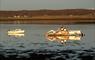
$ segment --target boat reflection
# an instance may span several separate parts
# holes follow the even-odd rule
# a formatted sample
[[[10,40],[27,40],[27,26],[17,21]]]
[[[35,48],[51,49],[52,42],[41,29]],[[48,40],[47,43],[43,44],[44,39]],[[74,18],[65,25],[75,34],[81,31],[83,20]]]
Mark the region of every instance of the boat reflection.
[[[20,37],[22,37],[26,34],[24,34],[25,31],[21,29],[16,29],[12,30],[9,30],[8,32],[8,36]]]
[[[64,43],[68,41],[69,40],[81,40],[81,36],[82,37],[85,35],[79,30],[67,30],[66,28],[62,27],[57,30],[56,31],[52,30],[48,31],[46,34],[46,38],[50,41],[57,41],[61,43]]]

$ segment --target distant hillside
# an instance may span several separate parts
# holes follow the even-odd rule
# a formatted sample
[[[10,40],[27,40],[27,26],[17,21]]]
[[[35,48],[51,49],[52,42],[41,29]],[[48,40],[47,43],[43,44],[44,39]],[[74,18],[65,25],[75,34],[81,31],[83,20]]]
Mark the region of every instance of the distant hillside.
[[[64,15],[69,16],[67,15],[71,16],[70,15],[74,16],[79,15],[86,15],[95,16],[95,10],[87,9],[71,9],[57,10],[47,10],[43,9],[45,10],[27,10],[13,11],[0,11],[0,17],[8,17],[21,16],[25,16],[23,17],[28,16],[28,17],[37,16],[43,16],[47,15],[45,16],[50,15],[48,16],[54,15],[52,16],[60,15]]]

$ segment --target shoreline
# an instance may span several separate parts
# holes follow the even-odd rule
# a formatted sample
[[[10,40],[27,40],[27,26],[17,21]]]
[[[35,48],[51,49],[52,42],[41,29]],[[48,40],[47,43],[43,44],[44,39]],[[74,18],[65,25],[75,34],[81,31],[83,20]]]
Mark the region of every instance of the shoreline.
[[[95,24],[95,18],[0,18],[0,24]]]
[[[43,9],[41,10],[22,10],[18,11],[20,10],[16,11],[0,11],[0,24],[4,24],[2,23],[7,24],[85,24],[90,23],[91,24],[95,24],[95,10],[87,9],[69,9],[55,10],[50,10],[44,9],[46,10]]]

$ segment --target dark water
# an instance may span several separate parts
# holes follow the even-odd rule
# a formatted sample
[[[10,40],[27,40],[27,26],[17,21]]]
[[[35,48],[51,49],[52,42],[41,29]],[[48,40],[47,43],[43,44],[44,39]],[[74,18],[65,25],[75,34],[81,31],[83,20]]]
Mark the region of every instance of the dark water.
[[[37,52],[39,54],[41,54],[41,50],[42,52],[42,54],[48,54],[53,53],[51,52],[55,53],[53,52],[57,53],[58,51],[63,51],[63,50],[65,51],[66,50],[68,54],[68,50],[76,51],[75,55],[72,51],[70,54],[72,54],[68,57],[71,57],[70,60],[71,58],[74,59],[70,56],[80,56],[76,54],[78,54],[86,51],[83,50],[86,50],[91,51],[91,49],[94,51],[95,51],[94,48],[95,50],[95,24],[84,24],[68,25],[48,25],[32,24],[0,24],[0,53],[1,51],[0,55],[3,55],[5,57],[9,57],[11,55],[19,55],[15,57],[17,58],[18,57],[20,58],[22,56],[29,58],[30,57],[29,53]],[[60,27],[62,26],[65,26],[66,27],[70,30],[81,30],[85,35],[85,36],[81,38],[81,40],[76,43],[78,44],[73,44],[76,42],[71,42],[67,45],[65,46],[57,42],[52,42],[48,41],[45,37],[45,33],[50,30],[53,29],[51,30],[56,30]],[[25,31],[25,35],[26,36],[17,38],[9,36],[8,37],[7,31],[9,30],[18,29],[16,28],[24,29]],[[60,57],[62,56],[63,58],[63,52],[59,52],[61,53],[58,53]],[[55,57],[51,57],[51,59],[56,59],[58,57],[57,54],[56,55]],[[77,59],[79,58],[74,57]],[[95,52],[92,52],[94,53],[95,53]],[[40,50],[40,53],[39,52]],[[65,58],[66,60],[66,57]]]

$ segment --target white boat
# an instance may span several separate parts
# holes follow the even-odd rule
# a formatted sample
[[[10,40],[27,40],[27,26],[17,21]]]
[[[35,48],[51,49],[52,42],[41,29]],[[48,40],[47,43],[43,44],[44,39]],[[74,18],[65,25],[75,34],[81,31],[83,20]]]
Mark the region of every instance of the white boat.
[[[66,28],[62,27],[57,30],[51,30],[46,33],[46,38],[51,41],[55,41],[66,42],[68,40],[81,40],[81,36],[82,37],[85,35],[79,30],[67,30]]]
[[[12,30],[9,30],[8,33],[9,36],[19,37],[23,37],[24,35],[24,33],[25,31],[21,29],[16,29]]]

